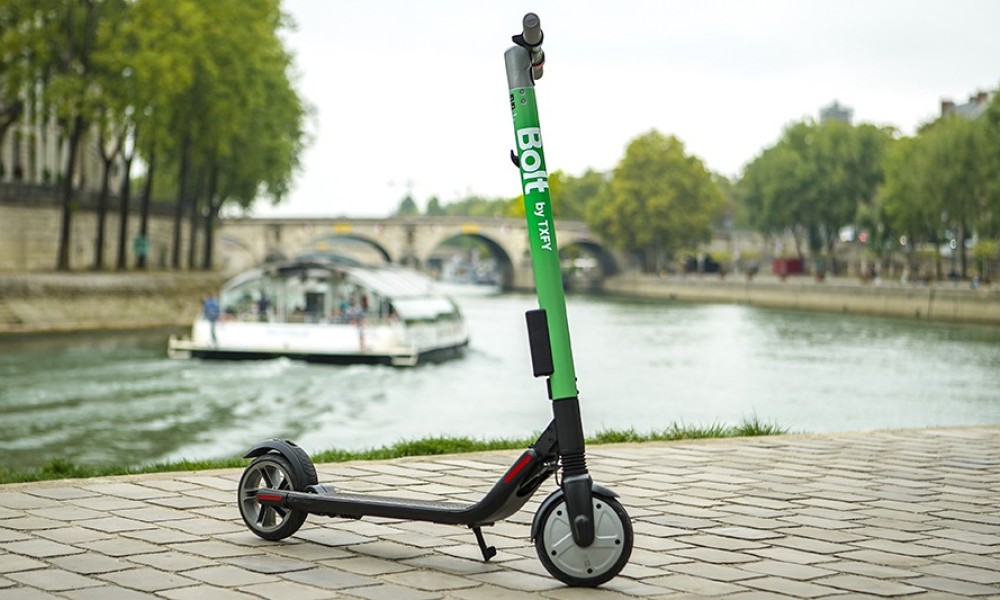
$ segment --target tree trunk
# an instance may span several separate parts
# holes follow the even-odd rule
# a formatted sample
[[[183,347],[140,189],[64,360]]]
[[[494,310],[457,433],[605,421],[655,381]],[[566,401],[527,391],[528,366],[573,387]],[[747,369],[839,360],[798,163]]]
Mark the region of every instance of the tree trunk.
[[[218,215],[220,204],[216,198],[218,179],[218,167],[214,163],[211,168],[208,195],[208,202],[209,208],[207,217],[205,221],[204,250],[202,265],[202,269],[206,271],[211,271],[214,267],[213,261],[214,249],[214,228]]]
[[[118,243],[118,251],[116,265],[116,270],[123,271],[127,269],[128,222],[130,204],[130,172],[134,153],[124,158],[123,165],[124,176],[120,193],[119,220]]]
[[[73,128],[70,137],[66,171],[64,176],[62,194],[62,213],[59,246],[56,269],[60,271],[70,271],[71,224],[73,207],[73,178],[76,164],[79,142],[85,128],[85,119],[78,114],[74,119]]]
[[[190,167],[190,155],[191,137],[188,133],[183,140],[179,181],[174,218],[173,244],[172,248],[171,267],[176,270],[181,268],[181,242],[183,211],[185,207],[187,196],[187,183]]]
[[[201,222],[201,200],[204,190],[205,169],[203,165],[198,171],[193,192],[191,195],[189,205],[190,210],[189,219],[189,232],[188,247],[187,266],[189,270],[195,270],[197,266],[197,246],[198,234]]]
[[[148,231],[149,213],[154,173],[156,161],[155,144],[151,144],[146,179],[141,200],[139,237],[140,239],[136,260],[136,267],[143,270],[147,268],[148,260],[147,262],[150,245]]]
[[[93,270],[104,270],[104,252],[105,230],[107,207],[108,200],[110,193],[110,182],[111,160],[104,159],[101,189],[98,201],[96,217],[96,228],[95,249]]]
[[[967,255],[965,241],[967,227],[964,222],[959,225],[958,234],[956,241],[959,254],[959,275],[962,280],[967,279]]]

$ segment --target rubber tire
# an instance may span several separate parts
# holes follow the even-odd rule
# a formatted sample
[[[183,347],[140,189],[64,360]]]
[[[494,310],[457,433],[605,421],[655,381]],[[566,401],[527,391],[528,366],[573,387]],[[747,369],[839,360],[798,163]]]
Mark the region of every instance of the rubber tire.
[[[633,546],[634,536],[630,518],[618,500],[594,492],[593,497],[596,523],[595,528],[597,537],[594,544],[599,544],[602,539],[621,547],[621,552],[612,564],[601,572],[584,575],[565,572],[550,555],[547,537],[554,526],[564,540],[569,535],[568,543],[573,545],[565,551],[577,550],[587,554],[588,549],[582,549],[572,542],[568,521],[565,517],[567,513],[565,501],[551,503],[540,517],[540,525],[535,541],[536,552],[542,564],[551,575],[570,586],[579,587],[596,587],[610,580],[620,573],[628,562]],[[606,523],[601,519],[616,518],[614,523]],[[551,519],[559,519],[560,523],[551,523]],[[591,548],[601,548],[595,545]]]
[[[284,539],[294,534],[306,520],[307,513],[299,510],[280,509],[260,504],[255,497],[257,489],[272,489],[301,491],[308,483],[296,481],[294,471],[290,463],[281,454],[269,453],[255,458],[246,469],[240,479],[238,491],[238,506],[244,522],[253,533],[261,538],[274,541]],[[264,471],[277,476],[277,488],[272,488],[263,481],[261,475]]]

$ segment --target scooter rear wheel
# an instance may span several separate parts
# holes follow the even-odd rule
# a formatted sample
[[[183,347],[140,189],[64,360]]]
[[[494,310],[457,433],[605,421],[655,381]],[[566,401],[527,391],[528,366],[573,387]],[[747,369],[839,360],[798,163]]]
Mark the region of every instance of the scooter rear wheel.
[[[245,470],[239,482],[239,509],[244,522],[252,532],[263,539],[272,540],[281,540],[294,534],[303,524],[308,515],[303,511],[293,510],[262,504],[256,498],[257,491],[261,489],[285,490],[287,491],[300,490],[305,483],[296,480],[291,464],[279,454],[269,453],[254,459]]]
[[[595,525],[595,541],[588,547],[578,546],[573,539],[565,501],[549,505],[540,517],[540,526],[534,543],[540,560],[548,572],[561,581],[571,586],[584,587],[595,587],[615,577],[627,563],[632,551],[634,536],[629,516],[623,507],[615,499],[594,493],[593,498]]]

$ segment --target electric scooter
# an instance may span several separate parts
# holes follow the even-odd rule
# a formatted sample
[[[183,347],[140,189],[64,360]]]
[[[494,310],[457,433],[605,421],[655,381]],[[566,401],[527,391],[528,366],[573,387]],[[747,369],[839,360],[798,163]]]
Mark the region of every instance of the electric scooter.
[[[267,540],[279,540],[295,534],[309,514],[352,519],[373,516],[466,526],[473,531],[485,562],[496,554],[496,549],[486,544],[481,528],[508,518],[520,509],[550,476],[560,471],[559,487],[540,504],[529,530],[540,560],[549,573],[568,585],[594,587],[610,580],[624,568],[632,552],[633,536],[630,518],[611,490],[593,482],[586,464],[584,438],[553,217],[533,82],[542,76],[544,57],[539,17],[529,12],[523,19],[522,33],[512,37],[515,44],[504,53],[516,142],[511,158],[520,171],[539,308],[525,313],[534,377],[546,377],[554,417],[538,439],[516,459],[488,493],[477,503],[423,500],[347,493],[317,482],[317,471],[306,453],[291,441],[272,439],[256,444],[244,457],[253,459],[239,480],[238,501],[242,518],[253,533]]]

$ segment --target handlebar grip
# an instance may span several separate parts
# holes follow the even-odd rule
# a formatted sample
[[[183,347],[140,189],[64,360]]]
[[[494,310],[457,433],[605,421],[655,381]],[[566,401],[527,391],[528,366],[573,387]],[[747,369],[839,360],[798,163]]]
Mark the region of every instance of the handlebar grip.
[[[524,40],[529,46],[534,47],[540,45],[542,38],[542,31],[540,25],[540,19],[535,13],[529,12],[523,18],[522,23],[523,31],[522,36]]]

